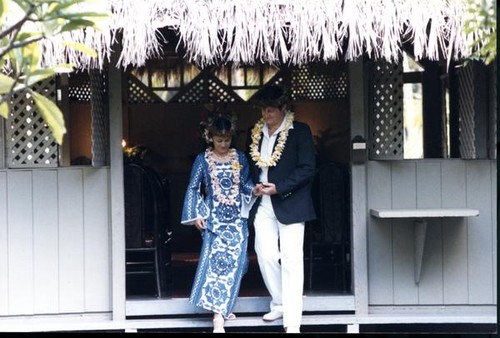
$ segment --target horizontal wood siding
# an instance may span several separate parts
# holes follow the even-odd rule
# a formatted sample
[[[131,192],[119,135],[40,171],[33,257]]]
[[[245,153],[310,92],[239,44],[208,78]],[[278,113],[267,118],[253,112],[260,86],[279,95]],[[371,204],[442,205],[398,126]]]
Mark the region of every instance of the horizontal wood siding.
[[[465,207],[478,209],[480,213],[478,217],[458,218],[429,219],[427,229],[420,283],[415,284],[414,273],[415,246],[413,221],[405,219],[379,219],[368,215],[368,284],[370,305],[496,305],[496,209],[497,205],[496,178],[496,166],[490,161],[436,160],[420,160],[418,161],[368,161],[368,210],[374,208],[444,208]]]
[[[109,169],[105,168],[98,169],[77,167],[70,168],[21,170],[0,170],[0,316],[70,313],[107,312],[111,311],[110,258],[109,183]]]

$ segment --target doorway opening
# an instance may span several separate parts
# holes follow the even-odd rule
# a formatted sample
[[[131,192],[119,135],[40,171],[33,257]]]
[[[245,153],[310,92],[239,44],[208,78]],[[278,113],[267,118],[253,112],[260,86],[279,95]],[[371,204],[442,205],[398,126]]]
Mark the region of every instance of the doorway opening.
[[[318,216],[316,220],[306,224],[306,234],[304,247],[305,279],[304,291],[306,295],[328,295],[351,294],[350,195],[350,183],[349,164],[350,126],[347,64],[311,64],[306,66],[277,68],[269,65],[258,65],[236,68],[228,65],[201,70],[189,64],[179,56],[173,55],[162,60],[152,61],[142,69],[127,71],[127,104],[124,115],[125,196],[126,238],[131,244],[127,244],[127,299],[163,299],[188,298],[197,266],[202,237],[194,227],[180,224],[183,200],[194,158],[204,147],[198,124],[203,120],[204,103],[223,103],[237,115],[238,132],[234,146],[243,151],[247,134],[261,114],[253,105],[252,97],[266,85],[274,84],[283,85],[290,89],[291,104],[297,120],[305,122],[310,126],[315,138],[317,161],[317,171],[314,182],[313,196]],[[261,276],[253,246],[253,224],[249,223],[250,230],[249,251],[250,264],[241,286],[239,297],[259,297],[268,295]]]

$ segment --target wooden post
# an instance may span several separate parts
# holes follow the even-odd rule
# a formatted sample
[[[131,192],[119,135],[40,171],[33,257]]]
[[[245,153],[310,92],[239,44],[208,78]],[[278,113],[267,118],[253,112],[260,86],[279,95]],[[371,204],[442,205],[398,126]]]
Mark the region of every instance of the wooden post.
[[[122,70],[115,66],[121,49],[117,46],[112,56],[112,60],[108,67],[109,91],[109,127],[110,133],[109,137],[110,169],[111,209],[111,230],[112,290],[112,316],[115,321],[125,320],[126,314],[125,262],[125,238],[124,193],[123,156],[121,143],[123,131],[122,113],[123,109],[122,80]]]
[[[355,309],[356,315],[364,315],[368,314],[368,295],[367,236],[367,219],[368,215],[367,208],[366,173],[366,163],[360,164],[351,164],[351,184],[352,222],[351,226],[352,232],[352,263],[353,291],[355,298]],[[351,135],[359,135],[367,139],[366,106],[367,108],[366,100],[365,75],[363,59],[355,62],[349,63],[349,83]]]

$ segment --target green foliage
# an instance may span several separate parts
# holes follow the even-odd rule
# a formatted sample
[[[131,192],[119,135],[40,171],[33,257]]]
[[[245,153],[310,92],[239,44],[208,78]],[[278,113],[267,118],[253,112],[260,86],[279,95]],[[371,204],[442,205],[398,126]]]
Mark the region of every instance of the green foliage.
[[[4,67],[4,72],[0,72],[0,116],[7,118],[9,114],[9,104],[14,93],[28,90],[41,114],[48,125],[57,143],[62,145],[62,139],[66,131],[62,112],[56,104],[44,96],[31,90],[30,87],[35,83],[54,76],[58,73],[73,71],[75,65],[69,64],[63,64],[50,67],[41,66],[40,62],[43,51],[38,43],[45,39],[57,36],[65,32],[89,28],[98,28],[98,21],[109,16],[109,13],[93,12],[85,10],[92,7],[90,3],[96,1],[88,0],[0,0],[0,61]],[[73,41],[63,41],[62,43],[65,47],[73,49],[92,57],[96,57],[96,52],[89,47]],[[6,18],[15,19],[7,22]]]
[[[474,37],[469,47],[471,48],[472,53],[468,60],[480,60],[487,64],[491,63],[496,57],[497,46],[496,29],[496,15],[497,13],[496,0],[469,0],[467,9],[468,15],[465,21],[465,33],[470,34]]]

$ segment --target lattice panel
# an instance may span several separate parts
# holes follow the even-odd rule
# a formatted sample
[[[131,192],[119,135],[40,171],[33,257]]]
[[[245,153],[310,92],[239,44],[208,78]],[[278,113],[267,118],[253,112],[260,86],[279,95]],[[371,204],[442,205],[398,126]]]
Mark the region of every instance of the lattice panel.
[[[224,84],[219,81],[214,80],[213,78],[209,77],[208,80],[208,89],[207,93],[209,98],[208,102],[212,102],[221,103],[241,101],[241,100],[233,91],[228,89]]]
[[[0,169],[1,169],[5,168],[6,164],[5,165],[6,158],[5,156],[6,146],[5,127],[5,120],[4,118],[0,118]]]
[[[164,101],[160,98],[132,74],[128,74],[128,103],[160,103]]]
[[[271,84],[280,86],[284,86],[285,81],[283,76],[279,75],[281,76],[277,76],[273,77],[273,79],[269,81],[266,85],[271,85]]]
[[[189,86],[174,97],[170,102],[185,103],[213,103],[234,102],[243,100],[238,95],[228,88],[220,81],[210,76],[205,77],[201,76],[191,82]]]
[[[13,168],[36,167],[56,167],[58,164],[58,146],[54,139],[48,126],[39,112],[31,96],[28,92],[23,92],[14,95],[11,104],[11,109],[9,118],[6,124],[8,167]],[[32,89],[37,92],[43,94],[50,99],[55,101],[56,95],[56,84],[55,77],[33,85]]]
[[[96,70],[90,70],[91,96],[91,112],[92,144],[92,166],[103,166],[107,164],[108,134],[108,124],[107,103],[108,93],[107,79],[104,72],[100,72]]]
[[[85,102],[89,102],[91,96],[90,81],[88,73],[84,72],[85,73],[71,73],[69,76],[69,97],[70,101]]]
[[[184,90],[174,97],[171,102],[186,103],[195,103],[199,102],[204,96],[204,87],[205,81],[203,77],[200,77],[198,81],[192,82],[188,90]]]
[[[450,141],[448,132],[448,128],[445,126],[449,126],[449,116],[447,116],[447,112],[446,95],[446,91],[443,87],[443,89],[441,92],[441,99],[444,104],[441,105],[441,125],[443,126],[441,129],[441,148],[443,151],[443,157],[446,158],[450,158],[450,149],[449,151],[448,145]]]
[[[497,159],[497,138],[498,140],[497,131],[497,67],[496,62],[494,62],[490,73],[490,80],[491,82],[489,100],[490,98],[489,121],[489,149],[490,147],[489,156],[490,159]]]
[[[348,97],[348,79],[346,67],[341,64],[333,64],[323,65],[309,64],[292,69],[291,74],[291,96],[292,100],[317,100],[344,99]]]
[[[460,143],[459,147],[460,151],[460,157],[463,159],[472,159],[476,158],[475,139],[475,135],[474,130],[475,126],[474,115],[474,77],[473,68],[470,64],[467,66],[462,68],[458,74],[459,110],[459,127],[460,133],[459,137]]]
[[[403,159],[404,144],[403,133],[403,69],[402,64],[393,64],[382,62],[377,62],[372,64],[372,75],[373,77],[370,89],[370,97],[372,110],[370,116],[370,159]]]
[[[251,97],[249,101],[253,101],[257,100],[255,99],[262,90],[268,86],[274,85],[283,86],[284,88],[288,87],[285,84],[285,79],[282,73],[280,72],[279,72],[270,80],[258,91]],[[285,95],[291,96],[291,92],[285,92]]]

